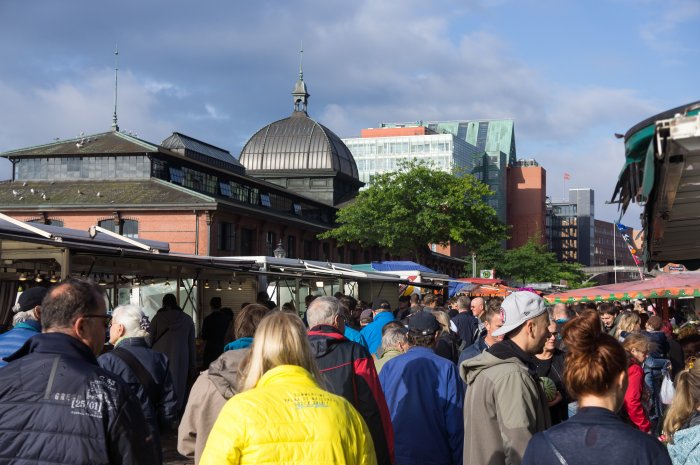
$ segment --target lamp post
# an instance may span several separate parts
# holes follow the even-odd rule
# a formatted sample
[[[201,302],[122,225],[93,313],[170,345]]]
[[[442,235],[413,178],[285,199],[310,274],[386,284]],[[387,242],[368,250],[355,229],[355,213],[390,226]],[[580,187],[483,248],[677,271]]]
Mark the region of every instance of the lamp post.
[[[275,258],[286,258],[287,253],[282,244],[282,240],[280,239],[276,247],[273,252]]]

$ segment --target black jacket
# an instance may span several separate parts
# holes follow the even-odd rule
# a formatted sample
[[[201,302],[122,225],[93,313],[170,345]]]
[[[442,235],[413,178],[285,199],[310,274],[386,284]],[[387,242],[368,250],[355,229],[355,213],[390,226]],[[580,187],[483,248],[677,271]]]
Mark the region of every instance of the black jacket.
[[[137,375],[124,360],[120,358],[112,352],[108,352],[98,357],[98,363],[101,367],[115,375],[126,383],[139,401],[147,422],[150,426],[156,440],[156,444],[160,444],[160,429],[169,430],[177,426],[177,400],[172,379],[168,367],[168,361],[165,355],[150,348],[143,337],[131,337],[117,341],[117,347],[128,351],[135,356],[151,377],[158,389],[159,397],[157,405],[154,404]]]
[[[158,461],[155,447],[139,403],[122,382],[98,366],[95,357],[86,345],[71,336],[59,333],[34,335],[18,352],[7,358],[10,363],[0,370],[0,416],[2,423],[0,430],[0,463],[101,464],[152,464]]]
[[[372,358],[366,348],[347,339],[333,326],[319,325],[310,329],[308,333],[312,351],[315,357],[319,370],[324,377],[325,389],[350,401],[366,422],[371,433],[379,465],[393,463],[393,430],[387,405]]]

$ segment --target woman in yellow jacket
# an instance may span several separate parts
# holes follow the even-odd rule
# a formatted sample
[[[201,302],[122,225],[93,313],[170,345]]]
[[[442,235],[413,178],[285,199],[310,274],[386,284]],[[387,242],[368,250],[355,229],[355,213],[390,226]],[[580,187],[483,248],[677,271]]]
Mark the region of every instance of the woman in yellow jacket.
[[[274,463],[315,464],[377,465],[376,458],[371,436],[363,419],[348,401],[319,387],[320,376],[310,349],[303,323],[296,315],[275,311],[263,319],[255,334],[247,371],[243,379],[242,392],[228,400],[218,417],[209,436],[199,465]]]

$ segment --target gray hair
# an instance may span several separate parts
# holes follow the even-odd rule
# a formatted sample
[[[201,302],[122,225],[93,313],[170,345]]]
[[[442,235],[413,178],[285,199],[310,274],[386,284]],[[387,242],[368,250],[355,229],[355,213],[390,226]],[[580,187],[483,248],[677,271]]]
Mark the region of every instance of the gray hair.
[[[141,308],[132,304],[118,306],[113,312],[112,317],[113,324],[115,323],[123,325],[125,329],[124,337],[146,337],[148,334],[148,330],[143,328],[145,315]]]
[[[401,328],[393,327],[386,330],[382,336],[381,342],[381,346],[384,350],[391,349],[399,349],[399,344],[406,341],[406,333]]]
[[[563,303],[556,303],[552,308],[552,313],[553,319],[556,319],[557,314],[563,313],[565,318],[571,319],[571,318],[575,317],[575,313],[569,307],[569,306]]]
[[[313,327],[321,324],[334,325],[335,323],[335,319],[340,313],[340,304],[337,298],[330,296],[321,296],[312,301],[307,310],[306,315],[309,327]]]
[[[468,310],[470,307],[471,299],[467,296],[461,295],[463,296],[458,297],[457,301],[457,305],[459,309],[464,309]]]
[[[15,326],[20,323],[27,321],[38,321],[34,312],[34,308],[26,311],[21,312],[17,312],[13,317],[12,323],[14,327]]]

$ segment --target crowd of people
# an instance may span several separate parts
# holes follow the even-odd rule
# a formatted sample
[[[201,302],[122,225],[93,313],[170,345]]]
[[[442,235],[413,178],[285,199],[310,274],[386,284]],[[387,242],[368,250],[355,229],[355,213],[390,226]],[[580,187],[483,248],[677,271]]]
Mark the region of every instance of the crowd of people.
[[[21,294],[15,307],[14,328],[0,336],[0,463],[162,464],[161,436],[167,432],[177,435],[177,450],[197,464],[291,463],[480,465],[513,464],[700,464],[700,327],[694,312],[678,309],[667,322],[647,303],[557,304],[549,308],[537,293],[525,289],[500,298],[458,296],[444,303],[438,294],[402,296],[396,309],[381,298],[366,303],[345,295],[308,297],[302,318],[291,303],[277,308],[264,293],[235,313],[221,308],[221,298],[213,298],[200,335],[205,340],[203,366],[197,367],[192,319],[181,310],[170,293],[151,322],[137,305],[121,305],[108,314],[102,289],[89,281],[70,279],[49,288],[32,288]],[[106,337],[112,350],[104,352]]]

